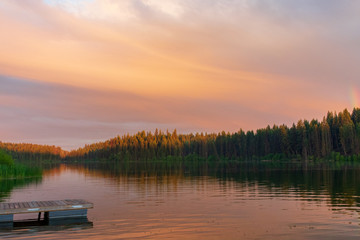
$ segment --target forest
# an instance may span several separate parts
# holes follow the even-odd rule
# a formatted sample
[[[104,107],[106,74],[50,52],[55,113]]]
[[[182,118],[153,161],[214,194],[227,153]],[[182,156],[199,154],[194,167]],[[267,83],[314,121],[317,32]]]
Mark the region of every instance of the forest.
[[[194,158],[212,160],[252,160],[267,159],[271,160],[292,159],[306,160],[313,159],[360,160],[360,108],[354,108],[351,114],[347,109],[338,113],[328,112],[326,116],[320,121],[314,119],[310,121],[301,120],[289,127],[285,125],[274,126],[246,132],[240,129],[237,133],[230,133],[222,132],[217,134],[213,133],[178,134],[176,130],[172,132],[164,132],[157,130],[153,133],[143,131],[133,135],[118,136],[110,140],[89,145],[67,153],[66,159],[85,159],[132,160],[148,160],[173,157],[182,158]]]
[[[176,130],[163,132],[156,129],[154,133],[142,131],[134,135],[119,136],[103,142],[96,143],[68,152],[63,150],[59,147],[29,144],[0,143],[0,147],[13,155],[17,159],[62,159],[67,161],[80,160],[131,160],[180,159],[231,160],[239,160],[246,161],[263,159],[268,160],[314,160],[319,159],[360,161],[360,108],[354,108],[351,113],[346,109],[338,113],[328,112],[321,121],[314,119],[310,121],[306,120],[300,120],[291,126],[281,125],[275,125],[253,131],[246,131],[240,130],[234,133],[225,132],[215,133],[178,134]]]
[[[6,143],[0,141],[0,148],[6,151],[11,154],[13,158],[19,161],[49,161],[60,160],[66,156],[67,152],[63,150],[59,147],[46,145],[33,144],[29,143]]]

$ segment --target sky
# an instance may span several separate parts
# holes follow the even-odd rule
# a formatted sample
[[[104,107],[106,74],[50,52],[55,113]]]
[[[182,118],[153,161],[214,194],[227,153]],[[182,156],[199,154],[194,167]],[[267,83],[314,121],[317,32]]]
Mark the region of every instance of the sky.
[[[253,130],[275,124],[291,124],[301,119],[321,119],[329,111],[340,111],[346,108],[360,107],[360,1],[350,0],[180,0],[0,0],[0,142],[27,142],[41,144],[56,145],[68,150],[128,133],[132,134],[142,130],[151,131],[158,129],[184,133]]]

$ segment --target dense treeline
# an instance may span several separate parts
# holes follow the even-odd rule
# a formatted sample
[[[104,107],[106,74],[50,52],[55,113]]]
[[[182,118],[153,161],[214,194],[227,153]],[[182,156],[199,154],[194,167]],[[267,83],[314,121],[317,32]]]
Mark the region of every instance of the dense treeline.
[[[338,160],[345,159],[360,160],[360,108],[354,108],[351,114],[347,109],[337,114],[330,112],[321,121],[315,120],[300,120],[290,127],[283,125],[263,128],[256,131],[246,131],[241,130],[232,134],[223,132],[218,134],[199,133],[195,134],[178,134],[176,130],[172,132],[162,132],[157,130],[153,133],[143,131],[131,136],[127,135],[111,139],[107,141],[89,145],[70,152],[67,156],[68,159],[74,158],[81,159],[100,159],[129,160],[171,158],[198,158],[218,160],[225,159],[251,160],[258,159],[321,159],[330,158]]]
[[[170,158],[198,158],[214,160],[227,159],[237,160],[276,159],[324,159],[329,158],[337,160],[346,159],[360,159],[360,108],[354,108],[351,114],[347,109],[337,114],[330,112],[320,121],[316,120],[300,120],[290,127],[283,125],[263,128],[256,131],[249,131],[245,132],[241,129],[237,132],[232,134],[223,132],[216,134],[199,133],[195,134],[178,134],[176,130],[171,133],[156,130],[154,133],[142,131],[134,135],[119,136],[107,141],[89,145],[67,153],[59,147],[54,146],[19,143],[6,143],[0,142],[0,149],[4,149],[16,159],[21,161],[36,160],[83,159],[139,160],[146,160]]]
[[[0,141],[0,149],[3,149],[13,156],[13,158],[20,161],[26,161],[30,160],[34,161],[35,160],[39,161],[44,160],[48,161],[49,160],[58,160],[64,157],[65,157],[67,152],[63,150],[59,147],[46,145],[42,145],[25,143],[4,143]]]

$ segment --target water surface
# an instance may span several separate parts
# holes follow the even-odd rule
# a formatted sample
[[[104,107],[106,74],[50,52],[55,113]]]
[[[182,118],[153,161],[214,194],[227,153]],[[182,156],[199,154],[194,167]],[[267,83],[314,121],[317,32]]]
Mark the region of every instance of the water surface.
[[[194,239],[339,239],[356,239],[360,237],[359,224],[360,196],[360,168],[352,166],[328,167],[321,166],[315,168],[300,166],[290,168],[286,167],[252,166],[229,170],[224,169],[196,171],[186,168],[167,168],[160,170],[148,171],[138,168],[130,167],[131,171],[107,166],[76,166],[63,165],[46,171],[42,179],[29,181],[26,185],[21,181],[19,185],[2,182],[1,186],[10,186],[11,189],[0,189],[0,201],[12,201],[53,200],[79,198],[93,202],[96,208],[89,210],[87,219],[79,221],[65,221],[54,226],[18,226],[0,230],[0,238],[37,239]],[[15,215],[17,222],[34,216]]]

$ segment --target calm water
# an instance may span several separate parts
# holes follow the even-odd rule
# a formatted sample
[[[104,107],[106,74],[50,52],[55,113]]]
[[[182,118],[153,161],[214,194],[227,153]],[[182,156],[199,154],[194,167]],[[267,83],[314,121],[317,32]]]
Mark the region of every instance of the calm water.
[[[195,239],[346,239],[358,239],[360,235],[359,217],[360,205],[360,168],[351,166],[309,168],[302,166],[291,168],[271,168],[254,166],[230,171],[223,170],[198,172],[194,173],[193,169],[184,168],[180,170],[166,168],[159,171],[146,171],[140,170],[124,171],[106,166],[71,166],[61,165],[45,172],[43,179],[16,182],[12,181],[1,182],[0,195],[1,201],[20,201],[82,198],[94,203],[96,207],[88,212],[88,219],[61,222],[53,226],[38,226],[16,227],[0,230],[0,238],[33,239]],[[34,215],[16,215],[16,220],[21,221],[25,218],[34,218]]]

